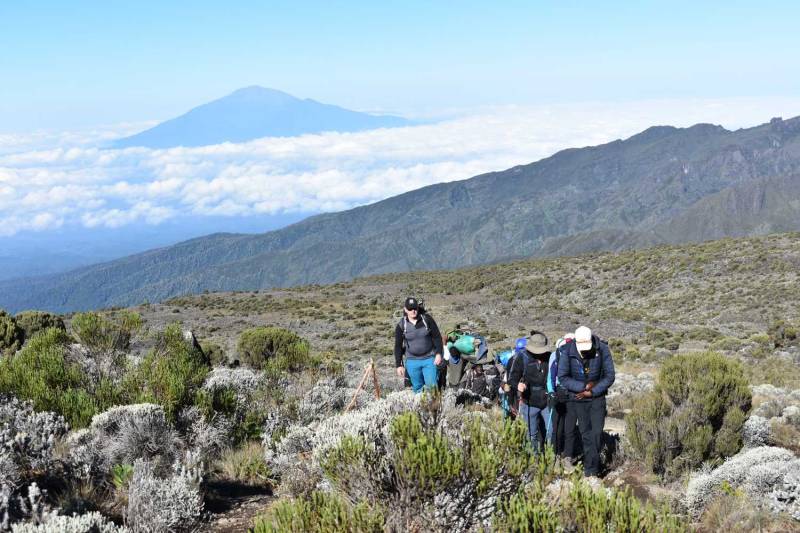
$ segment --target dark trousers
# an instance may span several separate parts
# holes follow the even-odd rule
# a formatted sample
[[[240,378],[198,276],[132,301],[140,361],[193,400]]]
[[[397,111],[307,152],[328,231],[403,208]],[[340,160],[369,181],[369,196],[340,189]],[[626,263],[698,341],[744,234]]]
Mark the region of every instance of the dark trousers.
[[[567,402],[553,402],[550,413],[551,419],[552,437],[551,444],[555,452],[560,455],[564,455],[565,443],[565,430],[566,424]],[[573,440],[574,438],[574,422],[573,424]]]
[[[577,421],[582,443],[584,456],[583,458],[584,474],[588,476],[599,474],[599,454],[606,413],[606,400],[604,396],[588,400],[567,402],[567,410],[565,424],[565,454],[569,457],[574,458],[574,440],[575,421]]]

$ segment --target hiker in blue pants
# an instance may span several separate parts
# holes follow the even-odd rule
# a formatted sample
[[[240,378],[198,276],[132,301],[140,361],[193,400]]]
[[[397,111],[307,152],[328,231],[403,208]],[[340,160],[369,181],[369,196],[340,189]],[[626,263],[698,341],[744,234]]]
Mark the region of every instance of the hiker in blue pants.
[[[443,347],[442,338],[438,327],[433,318],[427,314],[416,298],[410,297],[405,300],[403,309],[404,315],[395,328],[395,343],[394,352],[396,363],[396,370],[399,377],[404,377],[407,371],[415,394],[421,392],[423,388],[432,389],[437,387],[438,375],[437,367],[442,363],[442,353]],[[405,364],[402,362],[405,356]]]
[[[531,444],[535,450],[540,451],[539,436],[539,419],[544,420],[546,436],[545,444],[552,440],[547,390],[548,364],[551,353],[548,346],[548,339],[544,334],[535,331],[522,343],[518,340],[517,347],[517,354],[511,366],[508,382],[511,389],[518,391],[520,400],[518,416],[524,420],[527,426]]]

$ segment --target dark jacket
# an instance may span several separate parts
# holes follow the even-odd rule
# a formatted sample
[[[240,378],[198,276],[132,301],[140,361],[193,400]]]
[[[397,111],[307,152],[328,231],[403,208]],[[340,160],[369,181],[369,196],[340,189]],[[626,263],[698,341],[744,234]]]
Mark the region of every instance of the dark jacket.
[[[425,349],[420,351],[427,353],[407,353],[403,324],[406,319],[405,317],[397,325],[395,329],[395,339],[394,354],[397,367],[403,366],[403,356],[414,358],[426,358],[438,354],[443,354],[443,344],[440,331],[434,319],[429,314],[419,315],[416,325],[409,322],[405,323],[405,328],[414,328],[418,330],[427,326],[428,330],[425,336],[429,341],[426,345]]]
[[[527,353],[527,369],[524,363],[525,358],[521,355],[515,355],[509,372],[508,383],[511,389],[519,394],[517,390],[517,386],[524,376],[524,382],[526,386],[526,390],[520,394],[522,399],[528,404],[533,390],[540,390],[544,393],[536,395],[541,398],[546,392],[549,353],[539,356],[533,354]],[[539,357],[544,359],[537,359]]]
[[[562,347],[559,363],[558,373],[559,383],[572,393],[581,393],[588,382],[595,382],[592,391],[592,397],[604,396],[609,388],[615,381],[615,371],[612,356],[607,344],[601,341],[598,337],[593,335],[592,339],[594,356],[584,361],[578,350],[576,342],[571,342]],[[587,375],[584,370],[584,364],[588,365],[589,371]]]

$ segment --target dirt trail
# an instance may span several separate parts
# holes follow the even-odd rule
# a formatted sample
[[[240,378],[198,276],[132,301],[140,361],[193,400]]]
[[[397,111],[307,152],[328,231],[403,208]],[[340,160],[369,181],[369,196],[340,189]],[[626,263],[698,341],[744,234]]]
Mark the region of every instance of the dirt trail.
[[[264,489],[231,484],[218,483],[210,485],[207,500],[207,510],[212,514],[208,523],[204,525],[203,531],[219,533],[235,533],[246,532],[251,527],[256,516],[265,510],[274,497],[271,492]]]

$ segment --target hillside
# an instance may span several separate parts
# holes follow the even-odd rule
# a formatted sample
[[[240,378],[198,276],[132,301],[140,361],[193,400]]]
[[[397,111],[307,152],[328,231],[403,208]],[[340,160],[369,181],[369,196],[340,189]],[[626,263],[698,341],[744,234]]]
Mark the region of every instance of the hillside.
[[[686,129],[656,126],[626,140],[593,147],[565,150],[538,162],[465,180],[435,185],[344,212],[315,216],[280,230],[258,235],[218,234],[62,274],[0,283],[0,306],[15,310],[33,307],[61,311],[160,301],[177,295],[214,291],[248,290],[313,283],[329,283],[365,275],[475,265],[529,256],[556,256],[590,251],[631,249],[662,243],[677,243],[731,236],[745,236],[800,229],[800,198],[797,185],[800,174],[800,117],[736,131],[702,123]]]
[[[311,99],[300,99],[281,91],[255,86],[238,90],[226,96],[195,108],[180,116],[164,122],[137,134],[115,141],[111,147],[120,148],[139,146],[154,148],[191,147],[231,142],[244,142],[264,137],[293,136],[330,131],[351,132],[378,128],[403,126],[411,123],[404,118],[385,115],[380,116],[348,110],[337,106],[317,102]]]
[[[188,529],[215,531],[286,531],[293,519],[316,525],[335,516],[334,531],[350,520],[370,520],[369,531],[405,529],[424,531],[517,531],[540,520],[525,511],[544,505],[551,513],[546,531],[587,531],[592,523],[622,531],[748,531],[757,523],[765,531],[795,531],[799,523],[798,488],[790,474],[800,468],[800,335],[800,232],[553,259],[531,259],[456,270],[373,276],[340,283],[273,290],[199,294],[131,308],[65,316],[61,325],[30,337],[0,358],[0,392],[38,401],[35,409],[14,399],[5,402],[5,417],[40,440],[10,455],[13,466],[36,460],[42,469],[21,469],[20,481],[4,489],[15,495],[34,482],[45,488],[43,500],[67,516],[75,507],[99,511],[91,519],[99,523],[125,523],[132,531],[157,530],[165,516]],[[444,330],[458,323],[475,326],[499,351],[533,328],[544,330],[552,341],[579,325],[587,325],[610,342],[617,377],[607,397],[602,476],[585,479],[549,453],[532,456],[521,424],[504,424],[498,404],[463,391],[415,398],[394,372],[392,331],[404,296],[419,295]],[[667,368],[690,361],[711,361],[724,372],[681,374],[686,393],[713,406],[723,405],[737,383],[748,404],[738,420],[708,434],[719,442],[730,437],[731,448],[718,454],[714,445],[698,457],[690,456],[694,424],[684,422],[687,411],[647,418],[648,404],[663,394],[653,390]],[[653,429],[672,424],[676,433],[657,431],[646,449],[667,448],[682,457],[675,471],[662,472],[635,443],[636,421],[645,419]],[[372,381],[362,391],[357,384],[370,357],[375,360],[382,399],[375,399]],[[109,490],[90,491],[57,481],[78,473]],[[59,323],[58,316],[14,317],[27,328]],[[436,459],[445,455],[459,475],[443,475]],[[505,504],[525,492],[518,517]],[[26,508],[10,507],[12,521],[28,519]],[[423,447],[420,461],[402,451],[409,444]],[[350,499],[337,503],[343,493],[357,503],[360,515],[352,519]],[[700,407],[687,413],[710,424]],[[771,472],[752,485],[748,479],[766,469]],[[414,483],[417,476],[430,476],[432,484]],[[396,502],[406,496],[414,512]],[[141,457],[156,457],[150,470]]]

